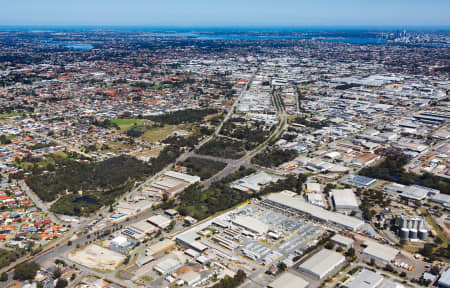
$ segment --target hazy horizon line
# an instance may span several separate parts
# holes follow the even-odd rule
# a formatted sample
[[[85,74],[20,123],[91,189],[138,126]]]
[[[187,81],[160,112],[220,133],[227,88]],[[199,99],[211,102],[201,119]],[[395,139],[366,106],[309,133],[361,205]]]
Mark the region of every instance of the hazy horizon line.
[[[268,30],[303,30],[310,29],[314,30],[327,29],[341,30],[345,29],[350,30],[392,30],[398,29],[421,30],[450,30],[450,25],[370,25],[189,25],[185,26],[177,25],[106,25],[76,24],[24,24],[17,25],[13,24],[0,24],[0,30],[10,29],[11,28],[27,30],[33,28],[45,28],[50,30],[55,29],[72,29],[76,28],[91,29],[121,29],[128,28],[132,30],[135,29],[151,29],[160,30],[164,29],[187,30],[193,29],[204,30],[212,29],[217,30],[221,29],[225,30],[236,29],[247,30],[245,29]]]

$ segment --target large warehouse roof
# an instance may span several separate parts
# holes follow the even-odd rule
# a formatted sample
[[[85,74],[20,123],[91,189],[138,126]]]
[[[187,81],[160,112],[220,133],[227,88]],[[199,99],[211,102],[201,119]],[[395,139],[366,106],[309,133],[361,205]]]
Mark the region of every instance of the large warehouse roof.
[[[237,216],[236,218],[232,220],[232,224],[240,226],[252,232],[254,232],[258,234],[262,234],[267,233],[268,229],[268,226],[264,223],[254,218],[247,216]]]
[[[308,287],[309,283],[302,278],[289,272],[285,272],[278,278],[269,284],[268,287],[275,288],[304,288]]]
[[[442,287],[450,287],[450,268],[447,268],[441,275],[441,276],[438,281],[438,285],[440,285]]]
[[[170,225],[171,221],[171,219],[162,215],[155,215],[148,218],[147,221],[163,229]]]
[[[360,272],[359,272],[355,279],[353,280],[349,283],[344,285],[343,287],[346,288],[374,288],[378,287],[381,283],[383,281],[384,277],[374,272],[364,269]]]
[[[308,203],[296,197],[290,196],[283,192],[270,194],[266,199],[268,201],[276,204],[282,206],[296,210],[300,212],[308,214],[323,221],[325,221],[336,224],[350,230],[355,231],[359,229],[364,223],[362,220],[356,218],[333,212],[324,209]]]
[[[358,204],[354,193],[352,189],[333,189],[330,193],[333,199],[336,208],[341,209],[354,209],[358,208]]]
[[[322,249],[304,262],[299,268],[304,271],[313,275],[321,279],[334,269],[339,265],[345,261],[345,257],[342,255],[333,251],[326,249]]]
[[[389,246],[383,245],[377,242],[368,240],[370,241],[366,241],[367,248],[363,249],[363,254],[376,259],[383,262],[388,263],[395,259],[395,258],[399,252],[398,250]]]
[[[351,177],[348,180],[348,182],[354,185],[362,187],[366,187],[371,185],[377,181],[376,179],[364,176],[359,175],[355,175],[357,176]]]
[[[168,171],[163,174],[166,176],[182,180],[191,184],[193,184],[200,181],[202,179],[198,176],[194,176],[174,171]]]
[[[351,247],[353,245],[354,241],[354,240],[348,237],[340,235],[341,234],[336,234],[330,239],[334,242],[347,247]]]

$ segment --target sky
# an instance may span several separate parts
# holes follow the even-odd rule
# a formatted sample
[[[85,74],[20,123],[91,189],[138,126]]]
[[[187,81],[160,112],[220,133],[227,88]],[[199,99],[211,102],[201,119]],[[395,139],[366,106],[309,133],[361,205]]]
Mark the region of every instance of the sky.
[[[73,26],[83,25],[94,26],[144,26],[187,27],[245,27],[254,26],[275,27],[279,26],[290,27],[344,26],[375,26],[418,27],[429,26],[450,27],[450,0],[290,0],[108,0],[0,0],[0,25],[4,26],[15,25],[50,25]]]

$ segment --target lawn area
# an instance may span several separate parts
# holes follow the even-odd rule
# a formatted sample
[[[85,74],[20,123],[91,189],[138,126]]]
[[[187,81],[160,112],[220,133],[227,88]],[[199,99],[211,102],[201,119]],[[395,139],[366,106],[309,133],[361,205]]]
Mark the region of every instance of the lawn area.
[[[445,247],[450,244],[450,239],[445,235],[440,226],[436,223],[432,217],[428,215],[427,217],[426,215],[426,220],[432,227],[435,232],[436,232],[438,238],[439,237],[443,241],[442,245],[439,246]]]
[[[181,125],[164,125],[164,127],[150,128],[146,131],[144,133],[141,137],[144,140],[148,142],[157,142],[163,140],[169,136],[173,134],[173,132],[178,131],[183,131],[184,133],[183,127],[185,126]]]
[[[155,90],[159,90],[172,87],[174,86],[170,84],[156,84],[151,86],[150,87],[150,88]]]
[[[412,254],[414,254],[418,253],[421,248],[407,245],[406,245],[402,247],[402,249]]]
[[[181,131],[185,129],[185,125],[164,125],[164,127],[159,127],[159,124],[155,125],[153,121],[144,119],[115,119],[110,121],[114,123],[120,127],[120,132],[125,133],[131,128],[135,127],[134,129],[138,130],[145,131],[140,137],[144,140],[148,142],[155,142],[163,140],[169,136],[176,131]]]
[[[150,276],[145,275],[140,278],[140,280],[142,280],[146,282],[152,282],[153,280],[154,279]]]
[[[23,114],[24,113],[12,112],[10,113],[4,113],[0,114],[0,119],[5,119],[9,117],[19,116]]]
[[[122,132],[126,132],[130,128],[135,125],[137,126],[147,124],[151,124],[151,121],[143,119],[134,119],[130,118],[132,119],[114,119],[110,121],[116,124],[120,127],[120,131]]]
[[[39,168],[47,168],[49,164],[53,165],[54,166],[59,163],[60,163],[66,159],[70,158],[69,157],[65,152],[59,151],[52,154],[49,154],[45,157],[40,159],[39,162],[35,162]],[[18,161],[17,166],[27,171],[33,168],[34,164],[33,162],[23,160],[19,162]]]
[[[126,150],[130,149],[130,146],[126,144],[119,142],[108,142],[107,144],[109,148],[108,151],[113,153],[117,153],[122,150]]]
[[[164,148],[164,146],[154,146],[149,150],[142,151],[134,153],[132,155],[139,159],[141,157],[147,157],[154,158],[158,157],[160,153]]]

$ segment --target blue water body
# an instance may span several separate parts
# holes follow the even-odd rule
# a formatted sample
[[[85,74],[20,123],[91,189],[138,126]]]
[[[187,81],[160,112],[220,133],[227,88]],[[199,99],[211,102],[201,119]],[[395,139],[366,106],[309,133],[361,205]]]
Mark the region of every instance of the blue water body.
[[[386,42],[386,40],[373,38],[328,38],[330,39],[325,38],[321,39],[321,40],[329,42],[342,42],[354,44],[385,44]]]
[[[149,35],[150,37],[173,38],[189,38],[201,40],[259,40],[282,39],[313,39],[313,38],[324,41],[333,42],[343,42],[355,44],[385,44],[387,41],[374,38],[335,38],[315,37],[299,35],[257,35],[235,34],[208,34],[189,32],[164,32],[162,33],[153,33]]]
[[[79,197],[81,198],[77,198],[74,202],[76,203],[83,202],[92,204],[96,204],[98,203],[96,199],[89,198],[85,197]]]
[[[162,33],[153,33],[149,35],[152,37],[173,37],[190,38],[202,40],[253,40],[276,39],[304,39],[307,38],[303,36],[291,35],[248,35],[242,34],[244,35],[236,34],[203,34],[191,32],[176,32],[172,33],[164,32]]]
[[[41,42],[41,44],[48,45],[59,45],[68,48],[76,50],[89,50],[94,48],[94,46],[92,44],[88,43],[73,43],[69,42],[51,41],[43,41],[45,42]]]
[[[95,47],[91,44],[87,43],[70,43],[66,44],[63,44],[64,47],[73,49],[78,50],[89,50],[94,48]]]

